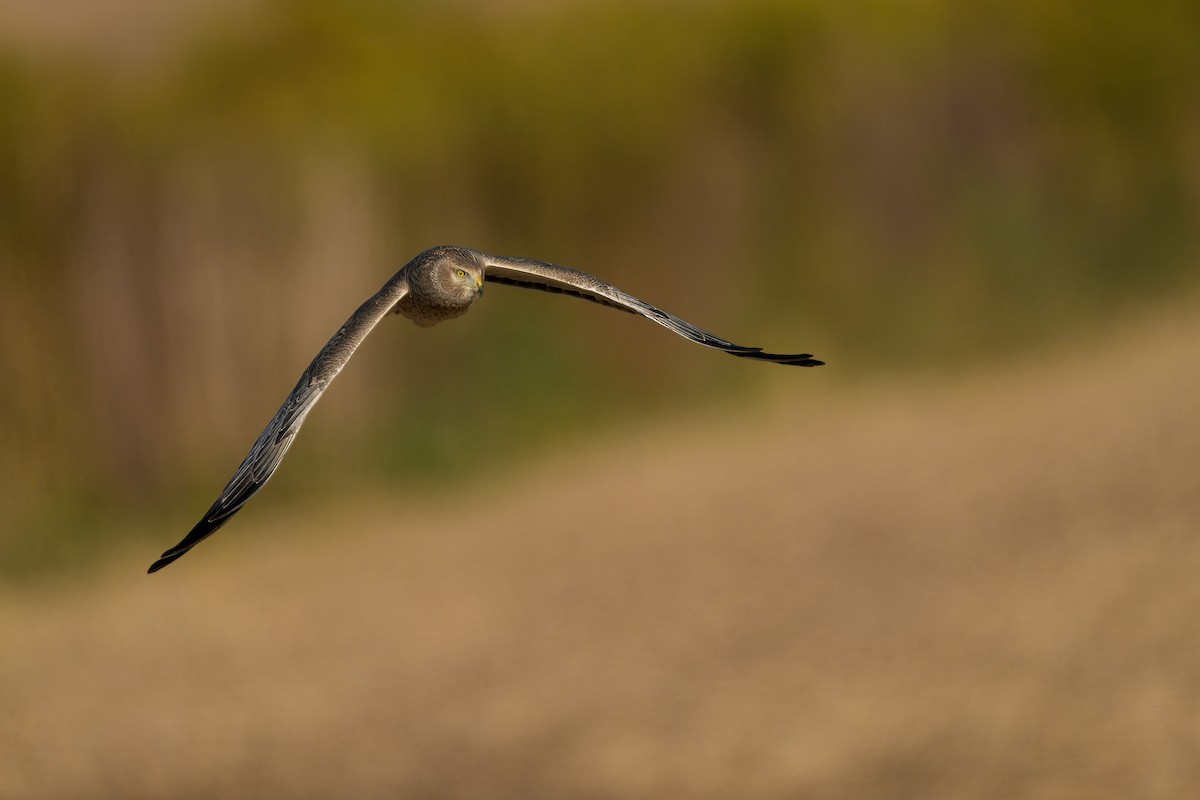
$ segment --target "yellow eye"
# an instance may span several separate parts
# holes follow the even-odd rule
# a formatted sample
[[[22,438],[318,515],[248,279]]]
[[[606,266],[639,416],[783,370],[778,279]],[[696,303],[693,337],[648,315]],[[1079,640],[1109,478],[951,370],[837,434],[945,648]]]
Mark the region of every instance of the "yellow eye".
[[[466,276],[466,274],[465,270],[461,269],[456,269],[455,273],[457,277],[461,278]]]

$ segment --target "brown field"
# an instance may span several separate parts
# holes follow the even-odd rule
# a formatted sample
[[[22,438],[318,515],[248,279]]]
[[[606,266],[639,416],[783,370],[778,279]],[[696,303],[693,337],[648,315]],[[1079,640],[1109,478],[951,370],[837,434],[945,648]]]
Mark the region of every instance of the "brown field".
[[[1200,317],[1194,304],[1094,340],[956,380],[877,381],[830,391],[831,371],[781,375],[771,402],[724,417],[711,413],[634,431],[424,499],[404,490],[280,512],[250,506],[230,527],[163,574],[144,576],[146,563],[182,531],[163,531],[152,548],[130,548],[77,583],[57,580],[0,593],[0,796],[5,798],[324,797],[615,798],[1195,798],[1200,790]]]

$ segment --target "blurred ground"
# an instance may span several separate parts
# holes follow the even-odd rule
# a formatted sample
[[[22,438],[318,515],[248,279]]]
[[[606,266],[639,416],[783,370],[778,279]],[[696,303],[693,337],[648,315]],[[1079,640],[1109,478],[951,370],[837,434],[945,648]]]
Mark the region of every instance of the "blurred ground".
[[[108,797],[835,798],[1186,798],[1200,793],[1199,465],[1200,321],[1194,305],[1100,339],[963,379],[871,384],[830,392],[825,371],[781,374],[774,402],[754,413],[681,419],[667,427],[630,431],[584,454],[554,457],[422,499],[404,490],[266,517],[253,507],[181,563],[152,578],[140,573],[179,532],[162,531],[154,550],[127,551],[85,580],[0,591],[4,654],[0,667],[0,797]]]

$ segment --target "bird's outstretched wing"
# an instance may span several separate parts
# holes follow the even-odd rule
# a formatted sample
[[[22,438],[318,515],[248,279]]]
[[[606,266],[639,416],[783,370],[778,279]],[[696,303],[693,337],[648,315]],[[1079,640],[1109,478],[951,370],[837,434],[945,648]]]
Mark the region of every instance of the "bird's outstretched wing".
[[[173,562],[225,524],[273,475],[309,412],[367,335],[409,290],[402,270],[357,309],[317,354],[279,410],[269,422],[232,478],[209,509],[182,541],[165,552],[147,571],[153,573]]]
[[[809,354],[779,354],[764,352],[761,348],[738,345],[701,329],[682,319],[661,310],[608,284],[585,272],[530,259],[481,255],[484,261],[486,281],[577,297],[606,306],[643,316],[694,342],[723,351],[734,356],[788,365],[810,367],[824,364]]]

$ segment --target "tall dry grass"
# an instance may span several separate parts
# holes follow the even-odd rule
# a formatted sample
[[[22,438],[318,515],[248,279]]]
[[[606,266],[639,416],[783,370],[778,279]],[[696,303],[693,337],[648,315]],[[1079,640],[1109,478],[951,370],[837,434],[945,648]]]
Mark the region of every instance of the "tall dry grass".
[[[103,37],[126,21],[128,37],[170,44],[127,62],[103,49],[5,47],[0,56],[0,365],[7,387],[0,395],[0,563],[22,575],[102,540],[146,512],[168,511],[214,490],[320,343],[369,292],[422,247],[447,241],[578,265],[729,336],[894,369],[963,362],[1030,345],[1189,283],[1197,256],[1197,30],[1194,3],[1088,7],[1036,2],[833,3],[585,4],[480,13],[472,4],[264,2],[226,22],[177,24],[187,34],[142,35],[170,24],[155,14],[117,14],[84,27]],[[675,397],[739,391],[763,372],[723,373],[714,361],[597,310],[495,292],[470,318],[425,337],[393,325],[335,386],[347,404],[342,427],[305,431],[306,471],[319,486],[352,469],[361,480],[443,476],[552,438],[545,432],[670,408]],[[442,433],[467,414],[481,421],[471,443]],[[69,540],[81,520],[102,521],[90,536]],[[431,421],[414,436],[410,417]]]

